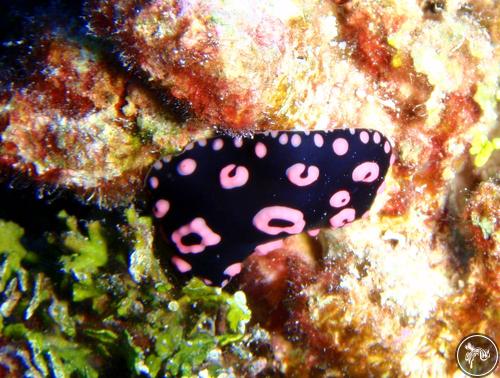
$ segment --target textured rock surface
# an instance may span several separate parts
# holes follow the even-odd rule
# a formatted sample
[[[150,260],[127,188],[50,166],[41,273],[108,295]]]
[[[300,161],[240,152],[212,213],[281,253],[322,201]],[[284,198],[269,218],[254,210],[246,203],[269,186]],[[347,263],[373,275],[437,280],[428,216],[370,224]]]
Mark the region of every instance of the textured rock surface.
[[[104,204],[123,203],[130,201],[141,187],[144,175],[158,154],[177,150],[189,141],[189,127],[175,122],[171,114],[162,109],[162,103],[154,94],[110,62],[95,45],[76,42],[56,36],[52,39],[43,39],[37,47],[40,58],[38,64],[41,68],[33,72],[26,86],[15,86],[3,96],[0,110],[2,122],[2,143],[0,147],[0,164],[6,169],[25,173],[42,184],[56,185],[71,188]]]

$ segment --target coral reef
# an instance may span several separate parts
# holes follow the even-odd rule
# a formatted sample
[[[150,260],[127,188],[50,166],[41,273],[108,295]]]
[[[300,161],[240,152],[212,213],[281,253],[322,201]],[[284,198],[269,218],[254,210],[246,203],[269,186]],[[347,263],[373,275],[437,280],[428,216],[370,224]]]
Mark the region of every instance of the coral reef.
[[[4,94],[0,104],[2,143],[0,149],[0,163],[4,168],[24,173],[42,183],[68,187],[106,204],[129,203],[142,185],[144,175],[151,164],[159,155],[177,150],[188,142],[194,133],[189,131],[189,126],[177,123],[172,114],[162,109],[162,104],[152,90],[145,89],[141,83],[115,67],[91,41],[77,41],[57,36],[45,36],[36,47],[41,69],[35,70],[29,78],[27,86],[15,86]]]
[[[0,374],[20,375],[27,369],[35,376],[72,374],[91,376],[123,368],[129,375],[278,376],[460,376],[453,352],[465,335],[480,331],[499,341],[499,288],[500,156],[499,151],[500,3],[489,0],[467,2],[459,0],[433,1],[320,0],[252,1],[90,0],[84,9],[88,32],[75,35],[58,30],[43,31],[33,44],[35,65],[24,80],[13,80],[0,94],[0,169],[6,183],[21,174],[41,187],[54,187],[76,194],[83,208],[95,208],[98,203],[114,210],[95,219],[84,212],[78,219],[61,212],[66,228],[46,227],[43,248],[32,233],[22,234],[23,222],[12,223],[13,215],[0,207],[1,303]],[[152,161],[162,154],[177,152],[192,141],[219,130],[231,134],[273,129],[321,129],[357,127],[377,129],[392,140],[395,150],[385,192],[378,195],[369,216],[341,230],[323,230],[316,238],[300,235],[286,239],[282,247],[264,256],[252,255],[244,262],[240,280],[224,291],[193,281],[182,283],[158,261],[168,254],[154,236],[150,219],[116,206],[129,205],[141,194],[142,181]]]

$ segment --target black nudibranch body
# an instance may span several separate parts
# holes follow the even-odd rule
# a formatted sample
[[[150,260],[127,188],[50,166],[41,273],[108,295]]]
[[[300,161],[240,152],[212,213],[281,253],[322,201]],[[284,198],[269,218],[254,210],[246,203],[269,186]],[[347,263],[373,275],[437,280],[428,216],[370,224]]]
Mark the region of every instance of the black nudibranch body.
[[[146,181],[152,193],[153,213],[158,225],[177,253],[170,259],[180,272],[194,274],[209,283],[222,284],[240,272],[242,261],[253,252],[264,254],[280,246],[284,237],[310,230],[311,234],[322,227],[338,228],[359,218],[368,211],[377,193],[383,189],[383,182],[390,164],[392,148],[388,140],[377,131],[362,129],[345,129],[341,130],[301,132],[297,131],[276,131],[256,134],[251,138],[220,136],[190,144],[180,155],[163,158],[155,163]]]

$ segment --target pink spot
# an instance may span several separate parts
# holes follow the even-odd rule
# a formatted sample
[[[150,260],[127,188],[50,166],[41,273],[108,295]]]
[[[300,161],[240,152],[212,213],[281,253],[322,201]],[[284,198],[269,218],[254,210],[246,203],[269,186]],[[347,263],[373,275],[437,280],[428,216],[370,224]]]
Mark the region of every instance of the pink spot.
[[[393,154],[391,154],[390,161],[390,165],[393,165],[396,159],[395,155]]]
[[[265,157],[267,153],[267,149],[265,145],[261,142],[258,142],[255,147],[255,152],[258,158],[263,158]]]
[[[183,160],[178,164],[177,170],[179,174],[184,176],[192,174],[195,170],[197,166],[196,161],[192,159],[188,158]]]
[[[333,151],[334,151],[336,155],[341,156],[346,154],[348,150],[349,146],[349,145],[346,139],[342,138],[337,138],[333,143]]]
[[[156,218],[161,218],[165,216],[169,210],[170,208],[170,202],[164,199],[159,199],[156,203],[153,209],[153,213]]]
[[[310,130],[305,130],[304,133],[307,137],[308,136],[310,135]]]
[[[307,231],[308,235],[312,237],[315,237],[319,235],[320,231],[319,227],[318,229],[314,229]]]
[[[351,135],[354,135],[355,133],[355,129],[351,128],[349,128],[349,131]]]
[[[364,182],[369,183],[374,181],[378,178],[379,174],[379,167],[377,163],[373,162],[365,162],[360,164],[353,170],[352,177],[353,181],[358,182]]]
[[[285,232],[289,234],[297,234],[302,232],[305,226],[303,214],[301,211],[292,208],[281,206],[270,206],[262,209],[254,216],[253,221],[254,226],[261,231],[267,234],[276,235],[282,232]],[[280,220],[291,223],[293,224],[289,226],[271,226],[270,223],[273,220]]]
[[[162,159],[164,163],[169,163],[171,161],[172,157],[173,156],[169,155],[162,158]]]
[[[203,278],[203,282],[207,285],[209,286],[213,285],[213,282],[210,280],[206,278]]]
[[[267,254],[272,251],[282,247],[283,245],[283,239],[278,239],[280,240],[276,240],[258,245],[255,249],[255,253],[258,255],[262,256]]]
[[[367,219],[369,216],[370,215],[369,211],[366,211],[362,216],[361,218],[363,219]]]
[[[385,153],[389,153],[391,148],[390,149],[390,145],[388,141],[387,140],[384,144],[384,151]]]
[[[350,200],[350,195],[348,191],[344,190],[341,190],[332,195],[329,202],[332,207],[340,208],[348,204]]]
[[[188,143],[190,144],[186,145],[184,149],[186,150],[190,150],[193,149],[194,145],[193,143]]]
[[[298,186],[306,186],[311,184],[317,180],[319,176],[319,170],[316,166],[312,165],[307,168],[307,176],[302,178],[302,174],[306,171],[306,166],[302,163],[296,163],[290,167],[286,170],[286,174],[290,182]]]
[[[240,263],[236,263],[229,266],[225,269],[223,273],[228,276],[233,277],[240,273],[241,272],[242,264]]]
[[[229,164],[220,171],[219,177],[222,188],[227,189],[231,189],[235,188],[240,187],[246,184],[249,178],[249,173],[247,169],[243,166],[237,166],[234,164]]]
[[[314,144],[319,148],[321,148],[323,146],[324,142],[323,136],[319,134],[315,134],[314,137]]]
[[[378,144],[379,142],[380,144],[381,138],[381,137],[379,133],[377,132],[375,132],[373,136],[374,143]]]
[[[277,137],[279,132],[275,130],[273,132],[272,130],[270,134],[272,138],[276,138]]]
[[[185,273],[191,270],[193,268],[192,267],[189,263],[182,259],[176,256],[173,256],[171,259],[172,263],[176,266],[177,270],[182,273]]]
[[[150,178],[149,183],[151,188],[156,189],[157,189],[159,185],[159,181],[158,178],[153,176],[153,177]]]
[[[383,193],[385,191],[386,187],[386,183],[385,181],[383,182],[382,183],[377,190],[377,195]]]
[[[369,135],[368,132],[364,131],[363,130],[360,134],[360,138],[361,142],[365,144],[368,143],[369,139]]]
[[[280,135],[279,139],[279,143],[283,145],[287,144],[288,140],[288,135],[285,133],[284,133]]]
[[[212,145],[213,150],[216,151],[221,150],[223,148],[224,142],[221,138],[216,138],[218,139],[215,139]]]
[[[221,241],[221,237],[210,229],[203,218],[199,217],[193,220],[188,224],[181,227],[172,233],[171,238],[176,245],[178,250],[182,253],[194,253],[194,254],[203,252],[207,246],[217,245]],[[202,238],[199,244],[189,245],[184,245],[181,238],[192,233],[197,234]]]
[[[330,219],[330,225],[335,229],[343,226],[348,223],[352,222],[355,218],[355,210],[351,208],[347,208],[342,210],[337,214]]]
[[[198,145],[202,147],[205,147],[207,143],[205,139],[200,140],[198,141]]]
[[[236,137],[234,140],[234,145],[237,149],[238,148],[242,147],[243,143],[243,141],[242,137]]]
[[[163,164],[161,160],[159,160],[155,162],[153,166],[156,170],[161,170],[163,166]]]
[[[229,280],[227,279],[226,279],[222,281],[221,284],[221,288],[223,288],[228,284]]]
[[[301,142],[301,138],[300,135],[296,134],[294,134],[291,138],[291,144],[293,147],[297,147],[300,146]]]

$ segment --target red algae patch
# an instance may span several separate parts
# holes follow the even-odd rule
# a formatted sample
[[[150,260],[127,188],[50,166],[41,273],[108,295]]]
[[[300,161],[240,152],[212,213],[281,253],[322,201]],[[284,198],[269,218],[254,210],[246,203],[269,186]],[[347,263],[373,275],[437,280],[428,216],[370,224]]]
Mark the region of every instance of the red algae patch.
[[[90,197],[97,193],[96,200],[103,204],[125,202],[131,199],[142,185],[144,173],[160,152],[181,146],[189,140],[188,130],[180,132],[175,141],[167,138],[166,132],[171,133],[180,127],[168,118],[150,92],[113,67],[97,53],[86,46],[60,38],[41,42],[39,48],[42,61],[37,64],[44,68],[33,73],[26,87],[14,87],[4,95],[1,109],[2,123],[0,153],[0,162],[5,168],[15,172],[23,172],[41,183],[71,188]],[[153,124],[162,123],[163,130],[150,130]],[[152,138],[147,141],[142,134],[147,131]]]
[[[344,123],[370,128],[375,122],[390,122],[377,98],[371,77],[374,73],[373,69],[363,72],[352,63],[355,43],[345,39],[340,33],[342,20],[336,16],[341,11],[329,1],[298,2],[294,1],[222,2],[217,1],[176,3],[171,1],[155,2],[136,8],[126,1],[100,2],[89,14],[90,23],[97,34],[104,36],[112,35],[128,59],[149,75],[150,79],[175,96],[190,103],[195,114],[208,123],[236,130],[274,128],[281,129],[298,128],[326,128],[339,127]],[[366,42],[360,47],[371,61],[370,68],[379,65],[380,46],[384,43],[384,33],[376,34],[366,31]],[[385,44],[383,61],[390,63],[389,46]],[[366,96],[371,96],[369,101],[365,102]]]

